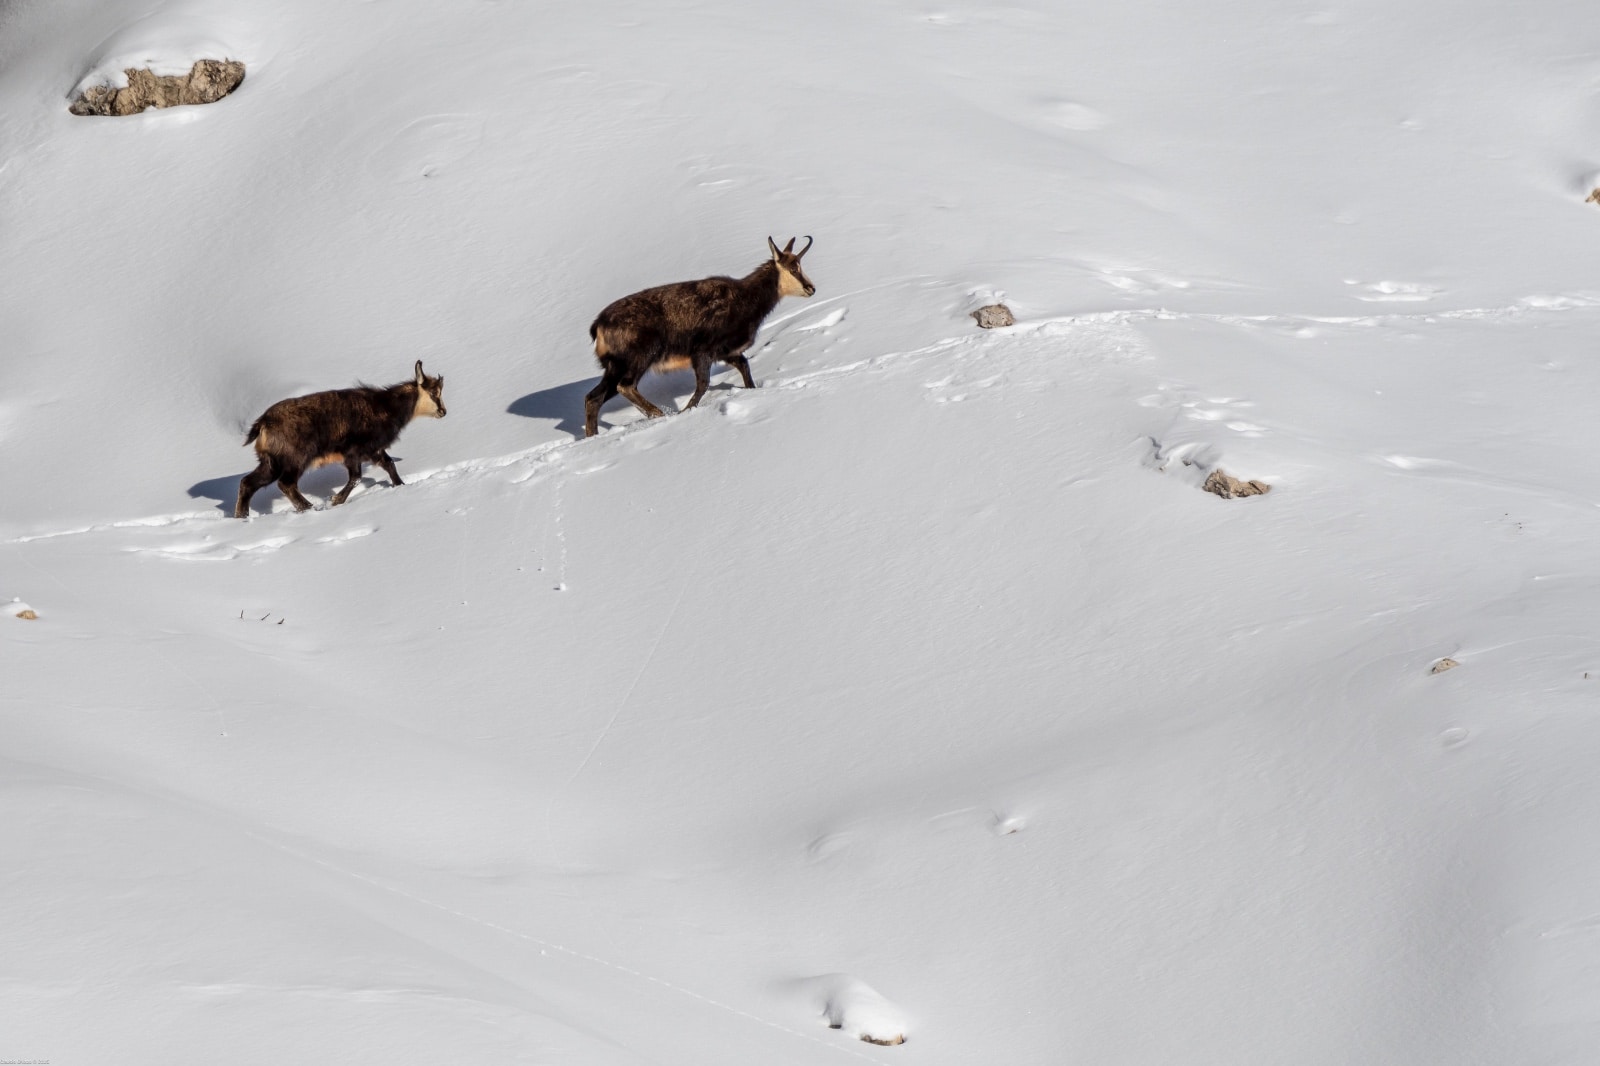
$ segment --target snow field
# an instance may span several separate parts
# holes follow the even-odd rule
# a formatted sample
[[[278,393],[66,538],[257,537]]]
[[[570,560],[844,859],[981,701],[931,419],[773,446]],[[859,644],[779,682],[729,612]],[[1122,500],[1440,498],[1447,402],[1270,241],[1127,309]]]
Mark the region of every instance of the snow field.
[[[1596,380],[1592,188],[1600,45],[1569,3],[1461,11],[1436,5],[1063,7],[621,4],[66,1],[0,7],[0,197],[9,248],[0,285],[0,602],[26,601],[40,618],[0,621],[0,849],[7,857],[0,1057],[96,1062],[912,1063],[1584,1063],[1595,1038],[1593,825]],[[719,374],[700,409],[648,423],[615,401],[593,441],[574,440],[595,371],[584,328],[606,301],[651,283],[747,269],[788,234],[814,234],[815,299],[781,303],[751,354],[755,392]],[[449,418],[410,427],[394,450],[406,486],[367,481],[342,508],[230,520],[246,423],[283,395],[408,376],[414,358],[449,379]],[[92,122],[65,115],[70,89],[138,57],[187,66],[202,45],[251,64],[242,89],[216,106]],[[1223,502],[1198,490],[1211,466],[1274,484],[1271,496]],[[981,333],[966,314],[1003,297],[1020,325]],[[692,386],[684,374],[647,379],[647,395],[681,404]],[[325,469],[303,486],[320,504],[344,478]],[[901,1047],[859,1040],[898,1028]]]

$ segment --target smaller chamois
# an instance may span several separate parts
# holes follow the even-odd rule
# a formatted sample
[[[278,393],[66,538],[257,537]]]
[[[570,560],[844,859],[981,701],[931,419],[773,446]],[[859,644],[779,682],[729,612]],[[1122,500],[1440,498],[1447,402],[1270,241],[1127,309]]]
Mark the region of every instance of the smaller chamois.
[[[387,450],[411,420],[418,417],[443,418],[447,412],[442,400],[443,378],[425,376],[420,359],[415,365],[415,379],[383,388],[368,386],[320,392],[280,401],[269,407],[252,425],[244,443],[253,444],[259,465],[241,480],[234,518],[247,518],[252,495],[274,479],[298,513],[312,506],[299,491],[297,482],[306,471],[325,464],[342,463],[350,475],[347,484],[332,497],[329,505],[343,504],[359,480],[363,462],[379,463],[395,486],[403,483]]]
[[[770,258],[742,279],[720,276],[654,287],[626,296],[608,305],[590,326],[590,333],[603,373],[600,383],[586,395],[585,437],[596,435],[601,405],[619,393],[651,419],[664,413],[641,394],[637,384],[646,372],[693,368],[696,389],[683,410],[695,407],[707,391],[712,362],[720,361],[740,371],[745,388],[755,387],[745,355],[764,320],[784,295],[810,297],[816,291],[799,263],[812,244],[812,238],[795,254],[793,237],[781,251],[769,236]]]

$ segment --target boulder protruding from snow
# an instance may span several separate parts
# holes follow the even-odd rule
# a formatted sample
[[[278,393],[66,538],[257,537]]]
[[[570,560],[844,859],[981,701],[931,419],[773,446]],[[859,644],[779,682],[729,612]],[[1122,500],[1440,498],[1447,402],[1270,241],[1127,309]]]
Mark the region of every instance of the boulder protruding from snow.
[[[212,103],[232,93],[245,78],[245,66],[241,61],[204,59],[196,62],[186,75],[158,75],[147,69],[128,68],[125,72],[129,83],[125,88],[103,85],[89,87],[68,107],[72,114],[86,116],[122,116],[140,113],[150,107],[163,108],[175,106]]]
[[[1268,484],[1257,480],[1243,481],[1228,474],[1219,467],[1210,473],[1202,487],[1205,491],[1226,499],[1232,499],[1267,494],[1272,487]]]
[[[1460,665],[1458,661],[1449,657],[1445,657],[1435,662],[1429,671],[1430,675],[1435,675],[1452,669]]]
[[[1011,326],[1015,324],[1015,319],[1011,311],[1006,305],[997,303],[980,308],[970,313],[980,328],[989,329]]]
[[[7,611],[15,617],[24,620],[37,620],[38,616],[35,610],[19,599],[15,598],[7,607]]]

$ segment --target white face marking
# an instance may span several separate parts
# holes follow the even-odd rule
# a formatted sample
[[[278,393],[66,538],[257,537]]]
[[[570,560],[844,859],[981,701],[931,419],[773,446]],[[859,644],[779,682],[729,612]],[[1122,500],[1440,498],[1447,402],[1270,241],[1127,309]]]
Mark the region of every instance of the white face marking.
[[[780,282],[779,291],[781,296],[807,296],[805,283],[793,273],[779,263]]]
[[[438,405],[434,401],[432,397],[425,389],[419,388],[413,417],[440,417]]]

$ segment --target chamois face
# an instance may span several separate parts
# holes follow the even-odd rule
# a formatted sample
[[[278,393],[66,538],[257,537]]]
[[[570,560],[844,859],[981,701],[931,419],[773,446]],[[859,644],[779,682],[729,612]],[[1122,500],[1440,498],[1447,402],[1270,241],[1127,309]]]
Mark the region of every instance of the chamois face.
[[[779,296],[793,296],[810,297],[815,293],[815,287],[805,275],[800,264],[801,259],[811,245],[811,238],[807,237],[807,245],[798,253],[793,252],[795,239],[791,238],[783,249],[779,249],[769,236],[769,247],[779,271]]]
[[[447,412],[442,400],[443,376],[429,377],[423,371],[420,359],[415,365],[415,375],[414,382],[417,387],[417,399],[412,417],[425,417],[444,418]]]

